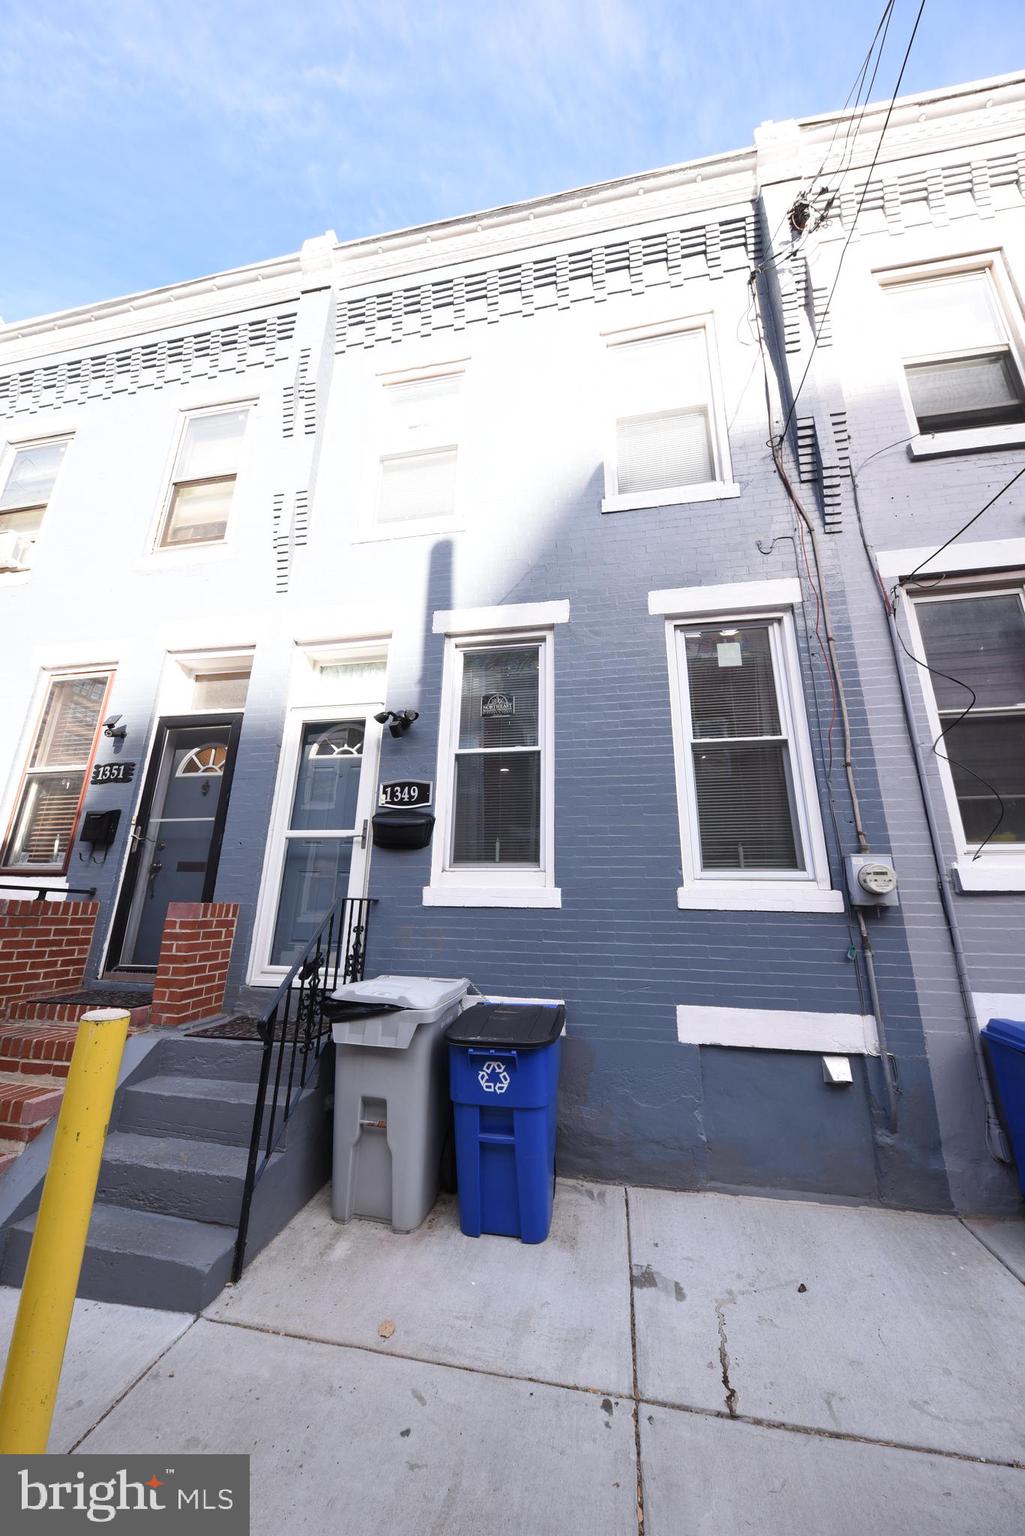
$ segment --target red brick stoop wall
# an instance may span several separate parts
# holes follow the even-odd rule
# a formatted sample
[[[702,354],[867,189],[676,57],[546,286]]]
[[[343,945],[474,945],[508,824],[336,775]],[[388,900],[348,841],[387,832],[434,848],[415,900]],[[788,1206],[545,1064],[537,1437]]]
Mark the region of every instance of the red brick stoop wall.
[[[217,1014],[222,1009],[239,908],[236,903],[170,903],[167,912],[151,1006],[151,1022],[156,1025],[174,1026],[197,1021]]]
[[[77,989],[83,983],[99,905],[94,901],[4,900],[0,904],[0,1005],[37,995]]]

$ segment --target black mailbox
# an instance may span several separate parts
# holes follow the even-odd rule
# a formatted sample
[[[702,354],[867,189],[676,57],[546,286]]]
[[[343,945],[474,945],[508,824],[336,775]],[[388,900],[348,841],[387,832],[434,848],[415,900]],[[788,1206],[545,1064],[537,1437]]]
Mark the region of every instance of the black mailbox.
[[[92,811],[85,813],[80,834],[80,840],[91,845],[95,849],[109,849],[116,837],[121,813],[120,808],[103,811]]]
[[[412,850],[426,848],[431,840],[435,818],[430,812],[412,809],[378,811],[372,818],[374,845],[380,848],[398,850]]]

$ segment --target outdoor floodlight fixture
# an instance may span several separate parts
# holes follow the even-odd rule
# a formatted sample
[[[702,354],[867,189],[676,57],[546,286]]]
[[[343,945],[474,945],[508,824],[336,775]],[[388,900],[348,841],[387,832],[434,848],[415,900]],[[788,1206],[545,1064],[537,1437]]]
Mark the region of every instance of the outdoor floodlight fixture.
[[[400,711],[386,710],[374,715],[375,722],[383,725],[388,724],[389,731],[393,738],[397,738],[404,734],[415,720],[419,718],[419,712],[415,710],[406,710]]]

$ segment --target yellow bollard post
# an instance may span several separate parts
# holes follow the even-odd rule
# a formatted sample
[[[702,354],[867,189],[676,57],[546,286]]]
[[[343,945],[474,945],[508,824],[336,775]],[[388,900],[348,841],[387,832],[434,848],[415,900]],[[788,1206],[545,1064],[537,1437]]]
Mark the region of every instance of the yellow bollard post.
[[[0,1454],[46,1452],[47,1444],[120,1063],[128,1031],[129,1015],[124,1010],[100,1009],[86,1013],[80,1022],[26,1269],[0,1399]]]

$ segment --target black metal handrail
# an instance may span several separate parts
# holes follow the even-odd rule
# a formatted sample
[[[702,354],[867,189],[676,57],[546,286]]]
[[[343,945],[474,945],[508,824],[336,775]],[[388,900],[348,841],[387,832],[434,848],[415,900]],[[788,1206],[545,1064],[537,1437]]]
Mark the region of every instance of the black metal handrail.
[[[232,1275],[237,1281],[244,1266],[250,1212],[255,1187],[283,1135],[285,1127],[315,1069],[330,1034],[330,1024],[325,1015],[324,1001],[339,985],[363,978],[370,909],[376,898],[343,898],[327,915],[280,986],[259,1024],[263,1049]]]
[[[27,900],[29,891],[36,892],[30,899],[37,900],[43,900],[48,894],[52,892],[65,896],[82,896],[92,900],[96,895],[96,887],[81,888],[58,885],[37,884],[36,882],[28,882],[23,884],[14,882],[0,882],[0,890],[19,891]]]

